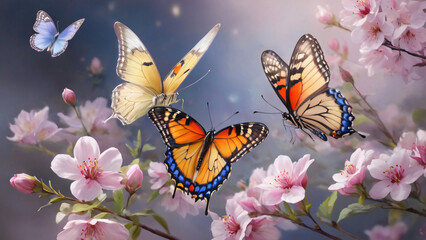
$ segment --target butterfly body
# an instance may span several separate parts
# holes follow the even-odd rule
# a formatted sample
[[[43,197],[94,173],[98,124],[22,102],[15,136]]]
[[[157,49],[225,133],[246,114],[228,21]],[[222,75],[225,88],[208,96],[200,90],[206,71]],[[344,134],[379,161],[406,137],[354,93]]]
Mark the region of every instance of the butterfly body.
[[[178,94],[176,90],[205,53],[214,39],[220,28],[220,24],[216,25],[175,65],[163,81],[160,76],[159,72],[153,59],[145,46],[135,33],[129,28],[120,22],[116,22],[114,26],[118,41],[119,50],[119,54],[116,71],[118,76],[126,82],[119,85],[112,91],[112,102],[111,106],[113,113],[110,118],[117,118],[121,121],[123,125],[130,124],[147,113],[150,108],[154,106],[167,106],[178,102]]]
[[[329,68],[324,59],[323,53],[317,40],[309,34],[305,34],[299,40],[295,48],[291,58],[290,65],[287,65],[274,51],[270,50],[264,51],[261,58],[264,71],[275,92],[286,107],[288,112],[282,112],[282,117],[309,135],[305,129],[327,142],[327,135],[337,139],[357,132],[352,127],[352,123],[354,119],[352,112],[352,108],[345,97],[338,90],[327,87],[330,80],[330,73]]]
[[[161,134],[164,141],[168,148],[165,154],[165,164],[172,179],[176,187],[189,194],[197,201],[200,199],[207,200],[206,215],[211,195],[227,180],[231,172],[231,164],[242,157],[266,138],[268,131],[267,127],[263,124],[250,122],[237,124],[229,126],[217,132],[213,130],[206,132],[202,126],[194,119],[188,115],[176,109],[168,107],[153,107],[148,113],[148,115],[155,125]]]
[[[30,37],[30,46],[35,50],[40,52],[46,50],[51,52],[51,56],[54,57],[58,56],[64,52],[68,45],[68,41],[72,39],[77,31],[81,26],[85,19],[80,19],[76,21],[69,26],[60,33],[58,32],[52,19],[45,11],[39,10],[37,14],[36,21],[33,28],[36,33]]]

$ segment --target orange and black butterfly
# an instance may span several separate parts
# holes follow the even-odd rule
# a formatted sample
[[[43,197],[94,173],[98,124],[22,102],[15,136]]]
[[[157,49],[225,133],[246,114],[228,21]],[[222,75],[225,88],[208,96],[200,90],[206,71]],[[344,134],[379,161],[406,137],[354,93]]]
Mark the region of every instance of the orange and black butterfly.
[[[355,117],[352,114],[352,109],[347,100],[340,91],[327,87],[330,80],[330,73],[329,68],[325,60],[320,46],[317,40],[309,34],[305,34],[298,41],[293,52],[289,67],[273,50],[267,50],[262,53],[261,60],[264,71],[274,90],[288,110],[288,113],[282,113],[283,118],[287,120],[310,136],[304,129],[307,129],[322,140],[327,141],[326,134],[337,139],[357,132],[352,127],[352,123]]]
[[[148,113],[149,118],[151,119],[161,134],[164,142],[168,146],[165,156],[166,158],[164,162],[172,179],[175,184],[175,192],[177,187],[190,195],[197,201],[202,199],[207,201],[205,213],[207,215],[210,198],[214,191],[217,191],[220,187],[228,178],[231,172],[231,163],[234,163],[255,147],[266,138],[269,130],[263,123],[248,122],[232,125],[225,128],[217,132],[213,130],[206,132],[202,126],[194,119],[182,111],[169,107],[153,107]]]

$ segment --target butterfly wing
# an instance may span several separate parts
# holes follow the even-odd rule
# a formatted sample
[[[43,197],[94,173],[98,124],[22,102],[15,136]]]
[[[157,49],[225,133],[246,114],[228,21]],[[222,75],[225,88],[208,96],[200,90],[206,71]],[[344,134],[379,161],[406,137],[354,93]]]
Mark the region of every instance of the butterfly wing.
[[[231,172],[231,164],[241,158],[265,139],[269,131],[265,124],[259,123],[253,123],[242,123],[225,128],[216,133],[213,141],[205,155],[193,184],[187,185],[189,186],[184,185],[189,191],[192,196],[197,199],[207,199],[207,205],[205,214],[207,215],[209,201],[212,194],[219,189],[222,184],[227,180]]]
[[[162,84],[160,75],[153,59],[144,45],[134,32],[129,28],[120,22],[116,22],[114,26],[118,41],[119,49],[119,54],[116,71],[118,76],[124,80],[135,84],[153,89],[159,95],[162,91]]]
[[[57,30],[53,21],[49,15],[45,12],[41,10],[39,10],[37,14],[36,21],[33,27],[34,31],[37,32],[30,37],[30,44],[33,49],[40,52],[44,50],[51,45],[55,38],[56,33],[57,35]]]
[[[297,115],[300,116],[300,120],[305,128],[309,129],[313,133],[325,141],[327,140],[326,134],[337,139],[356,132],[352,127],[352,123],[354,119],[352,112],[352,108],[344,96],[338,90],[332,89],[327,89],[327,90],[305,101],[297,110]]]
[[[267,50],[262,53],[261,60],[264,71],[268,79],[276,93],[280,99],[290,112],[292,109],[288,106],[287,101],[287,78],[289,70],[288,71],[288,66],[275,52],[271,50]]]
[[[149,108],[153,106],[153,97],[157,95],[152,89],[131,83],[124,83],[119,85],[113,90],[112,95],[112,101],[111,106],[113,113],[106,121],[112,118],[116,118],[120,120],[124,126],[125,125],[130,124],[148,112]]]
[[[164,94],[170,94],[174,93],[201,58],[207,50],[216,36],[219,30],[221,25],[217,24],[181,59],[169,73],[164,81]]]
[[[323,53],[317,40],[309,34],[304,34],[299,40],[296,45],[290,61],[288,85],[287,87],[288,105],[293,112],[306,101],[313,97],[317,94],[323,92],[328,88],[328,84],[330,77],[329,67],[324,59]]]
[[[187,191],[183,184],[189,185],[193,178],[196,171],[196,167],[204,141],[204,138],[206,134],[204,128],[194,119],[188,115],[176,109],[168,107],[153,107],[147,114],[157,128],[162,136],[164,143],[168,146],[165,163],[171,176],[172,180],[176,183],[176,187],[181,189]]]

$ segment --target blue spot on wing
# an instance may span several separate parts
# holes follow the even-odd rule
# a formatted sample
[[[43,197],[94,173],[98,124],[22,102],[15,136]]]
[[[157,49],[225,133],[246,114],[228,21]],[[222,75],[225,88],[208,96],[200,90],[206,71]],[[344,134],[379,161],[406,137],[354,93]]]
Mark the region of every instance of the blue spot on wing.
[[[341,92],[335,89],[329,88],[326,93],[329,95],[332,95],[335,99],[337,104],[340,105],[343,112],[341,118],[342,116],[341,125],[339,129],[338,129],[334,132],[335,136],[331,135],[335,138],[339,138],[344,136],[345,135],[354,133],[355,131],[352,127],[353,121],[355,118],[352,114],[352,109],[347,100],[341,93]],[[321,138],[317,133],[316,135],[318,136],[322,139],[324,140],[325,139]],[[326,136],[323,133],[324,137]]]

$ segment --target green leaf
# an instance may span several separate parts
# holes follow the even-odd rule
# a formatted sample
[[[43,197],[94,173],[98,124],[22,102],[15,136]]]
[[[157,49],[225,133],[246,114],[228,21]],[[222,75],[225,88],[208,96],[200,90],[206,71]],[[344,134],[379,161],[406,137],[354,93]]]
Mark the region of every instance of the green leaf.
[[[364,195],[360,195],[358,199],[358,203],[361,205],[364,205],[365,200],[365,196]]]
[[[94,216],[93,218],[98,219],[104,219],[109,217],[106,217],[112,214],[105,212],[101,212],[103,213],[100,213]]]
[[[124,197],[122,189],[121,189],[113,192],[114,206],[114,212],[118,213],[116,214],[121,214],[124,208]]]
[[[139,236],[141,232],[141,227],[137,226],[134,227],[136,228],[132,228],[130,232],[130,233],[132,240],[137,240],[137,239]]]
[[[137,194],[132,194],[130,197],[129,201],[128,202],[128,206],[130,206],[136,202],[139,198],[139,195]]]
[[[293,210],[287,202],[283,202],[284,208],[285,206],[285,211],[290,219],[294,220],[296,219],[294,214],[293,211]]]
[[[156,214],[155,211],[152,210],[147,208],[148,209],[144,209],[138,212],[132,214],[132,215],[143,216],[150,216]]]
[[[149,198],[147,202],[147,204],[151,202],[153,200],[159,196],[159,189],[154,191],[153,192]]]
[[[357,126],[364,123],[372,123],[372,120],[365,115],[363,114],[359,114],[359,112],[356,116],[356,117],[353,122],[353,125],[356,126]]]
[[[139,158],[135,158],[129,165],[130,166],[134,164],[139,164],[140,163],[140,159]]]
[[[323,201],[319,207],[318,212],[317,210],[316,216],[321,219],[324,219],[331,220],[331,217],[334,209],[335,203],[337,199],[337,191],[334,191],[332,194]]]
[[[151,162],[150,160],[145,160],[144,162],[140,163],[140,166],[141,170],[147,170],[148,169]]]
[[[149,144],[144,144],[142,148],[142,152],[151,151],[156,149],[156,147]]]
[[[53,197],[55,198],[51,198],[48,203],[42,206],[37,210],[38,212],[43,208],[54,204],[55,203],[66,200],[65,198],[61,197]]]
[[[169,235],[170,233],[168,226],[168,225],[165,219],[159,215],[155,214],[154,213],[153,217],[166,231]]]
[[[73,156],[74,145],[71,143],[70,143],[66,151],[67,154],[71,156]]]
[[[360,205],[359,203],[355,203],[349,205],[340,212],[339,217],[337,221],[337,223],[344,219],[345,219],[353,215],[371,212],[378,208],[379,206],[378,204],[366,205]]]
[[[415,109],[412,114],[413,121],[420,127],[426,127],[426,109]]]
[[[137,151],[136,151],[131,147],[127,144],[126,143],[126,147],[127,147],[129,151],[132,156],[137,157],[138,155]]]

